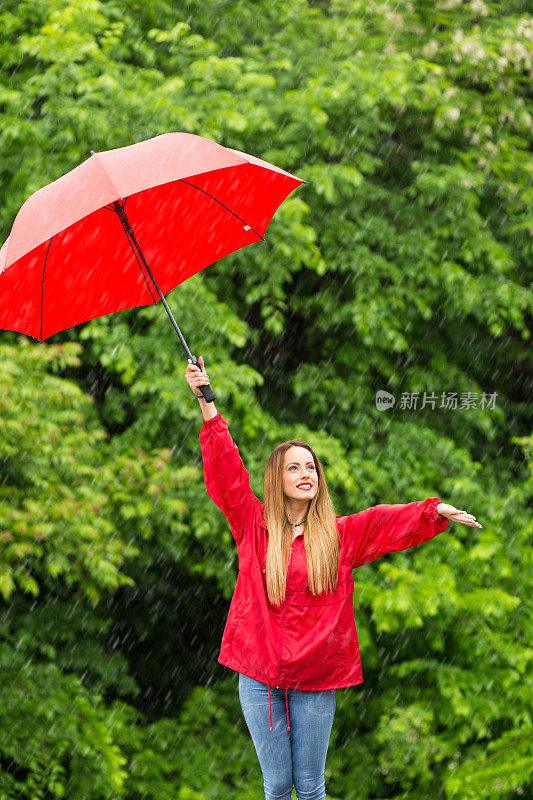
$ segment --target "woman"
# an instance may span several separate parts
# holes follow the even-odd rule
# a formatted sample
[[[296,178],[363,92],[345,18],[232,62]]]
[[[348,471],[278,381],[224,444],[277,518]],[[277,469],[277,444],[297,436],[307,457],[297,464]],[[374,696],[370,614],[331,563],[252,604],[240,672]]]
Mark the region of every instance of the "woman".
[[[470,526],[482,527],[471,514],[445,503],[436,497],[403,505],[378,505],[348,516],[336,517],[323,470],[311,447],[297,439],[280,444],[269,457],[264,478],[264,504],[252,494],[247,471],[225,422],[213,404],[204,402],[200,387],[209,383],[202,356],[199,360],[201,370],[189,364],[184,376],[199,401],[204,419],[200,436],[207,492],[226,517],[239,551],[239,573],[222,640],[218,661],[239,673],[239,694],[242,710],[256,750],[264,780],[265,800],[291,800],[293,783],[299,800],[326,800],[324,772],[338,689],[363,682],[353,607],[353,569],[389,553],[407,549],[429,540],[446,529],[449,519]]]

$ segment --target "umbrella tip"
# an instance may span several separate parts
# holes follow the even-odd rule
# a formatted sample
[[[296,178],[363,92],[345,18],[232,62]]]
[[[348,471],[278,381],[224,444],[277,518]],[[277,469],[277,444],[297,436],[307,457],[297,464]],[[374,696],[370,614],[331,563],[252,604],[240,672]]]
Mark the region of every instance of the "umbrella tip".
[[[91,150],[90,153],[91,156],[95,154],[95,151],[93,150]]]

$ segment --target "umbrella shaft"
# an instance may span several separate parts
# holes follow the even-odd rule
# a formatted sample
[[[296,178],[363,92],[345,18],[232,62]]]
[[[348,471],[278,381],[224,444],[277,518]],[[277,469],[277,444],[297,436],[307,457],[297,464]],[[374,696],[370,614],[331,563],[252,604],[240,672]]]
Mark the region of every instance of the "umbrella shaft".
[[[145,266],[166,310],[169,317],[177,333],[188,356],[188,357],[192,357],[190,351],[173,315],[159,286],[152,271],[149,266],[131,228],[128,232],[133,245],[137,251]]]
[[[115,202],[114,209],[118,215],[127,235],[132,243],[133,247],[140,257],[149,275],[151,280],[157,291],[178,336],[187,354],[188,358],[194,359],[169,307],[163,294],[148,263],[147,262],[134,234],[133,229],[129,222],[123,207],[117,202]]]

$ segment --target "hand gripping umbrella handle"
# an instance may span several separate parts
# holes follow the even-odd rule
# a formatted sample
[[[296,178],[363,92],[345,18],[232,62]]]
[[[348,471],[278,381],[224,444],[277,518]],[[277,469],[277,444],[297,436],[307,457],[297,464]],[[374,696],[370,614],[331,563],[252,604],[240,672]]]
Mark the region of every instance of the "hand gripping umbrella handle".
[[[215,396],[210,386],[208,385],[202,385],[199,387],[203,395],[205,402],[214,402]],[[188,359],[188,363],[196,367],[201,371],[201,367],[198,362],[195,356],[191,354]]]

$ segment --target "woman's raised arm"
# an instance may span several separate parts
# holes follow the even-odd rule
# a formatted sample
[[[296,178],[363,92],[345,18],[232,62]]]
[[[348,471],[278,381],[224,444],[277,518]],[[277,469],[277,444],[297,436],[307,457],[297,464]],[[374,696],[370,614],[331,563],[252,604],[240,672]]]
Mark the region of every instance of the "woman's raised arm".
[[[199,401],[204,420],[208,420],[213,418],[217,415],[217,411],[214,402],[208,403],[204,400],[203,396],[199,387],[202,385],[208,385],[210,380],[204,368],[204,360],[201,355],[198,360],[201,370],[189,363],[186,369],[185,377],[191,389]]]
[[[200,393],[198,386],[209,383],[208,377],[205,372],[203,358],[199,357],[198,361],[202,368],[202,374],[189,363],[185,376],[200,404],[204,419],[200,434],[200,440],[204,469],[204,479],[208,495],[223,512],[230,525],[233,537],[238,545],[242,540],[244,524],[247,518],[252,512],[254,502],[259,503],[250,487],[249,474],[242,461],[239,451],[230,434],[227,423],[217,411],[213,403],[206,403]]]

